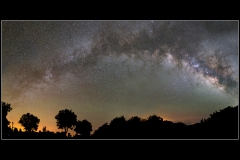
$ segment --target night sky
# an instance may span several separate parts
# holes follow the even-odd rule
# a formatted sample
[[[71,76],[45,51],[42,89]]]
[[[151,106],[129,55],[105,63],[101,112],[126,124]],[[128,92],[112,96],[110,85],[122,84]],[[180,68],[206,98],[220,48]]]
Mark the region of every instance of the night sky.
[[[2,101],[9,103],[13,109],[7,116],[8,120],[14,123],[14,127],[20,127],[19,120],[22,115],[28,112],[40,118],[39,131],[45,125],[49,131],[64,131],[57,128],[55,116],[58,114],[59,110],[70,109],[76,114],[78,120],[86,119],[92,123],[93,131],[105,123],[115,118],[123,115],[127,119],[136,116],[143,118],[155,114],[165,119],[175,122],[182,122],[186,124],[198,123],[203,118],[208,118],[211,113],[229,106],[235,106],[239,104],[238,94],[239,74],[238,21],[153,21],[149,20],[145,21],[2,21]]]

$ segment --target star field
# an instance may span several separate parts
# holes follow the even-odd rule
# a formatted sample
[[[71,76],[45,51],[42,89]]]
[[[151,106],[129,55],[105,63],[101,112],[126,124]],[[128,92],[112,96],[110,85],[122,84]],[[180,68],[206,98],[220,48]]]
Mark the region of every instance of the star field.
[[[39,131],[45,126],[52,131],[58,131],[54,117],[61,109],[72,109],[80,120],[86,119],[93,124],[93,132],[100,126],[118,116],[124,115],[127,119],[133,116],[145,118],[155,113],[163,118],[176,122],[180,121],[189,124],[198,122],[203,118],[207,118],[210,113],[228,106],[235,106],[239,104],[238,93],[239,78],[238,45],[238,21],[150,21],[2,21],[2,101],[10,103],[13,110],[9,113],[8,118],[17,127],[21,127],[17,123],[22,115],[28,112],[40,118]]]

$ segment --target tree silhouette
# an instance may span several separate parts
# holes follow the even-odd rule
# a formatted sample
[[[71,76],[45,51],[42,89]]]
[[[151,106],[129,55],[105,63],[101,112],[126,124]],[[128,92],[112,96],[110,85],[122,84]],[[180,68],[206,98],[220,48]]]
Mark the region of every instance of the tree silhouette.
[[[110,138],[126,138],[126,129],[127,125],[126,124],[126,120],[124,116],[120,116],[122,117],[117,117],[113,119],[110,123],[111,135],[112,137]]]
[[[10,123],[6,117],[7,117],[8,111],[9,113],[12,109],[10,105],[11,104],[5,103],[7,102],[2,102],[2,128],[3,132],[9,132],[9,130],[10,130],[8,126]]]
[[[154,122],[163,121],[163,118],[160,117],[154,114],[154,115],[149,116],[148,119],[149,122]]]
[[[11,105],[5,102],[2,102],[2,114],[3,116],[7,116],[8,112],[9,112],[13,109],[9,106]]]
[[[82,120],[84,121],[77,121],[76,126],[74,130],[76,132],[76,136],[78,134],[82,134],[80,135],[87,137],[85,136],[90,136],[90,132],[92,131],[92,127],[91,123],[86,120]]]
[[[238,136],[238,106],[234,107],[228,106],[227,108],[221,109],[223,110],[213,112],[207,120],[202,124],[202,128],[208,133],[208,137],[206,138],[237,138]]]
[[[136,116],[135,116],[131,118],[127,121],[127,125],[128,137],[131,138],[141,138],[142,126],[142,121],[140,117]]]
[[[178,122],[173,124],[174,125],[173,132],[173,138],[188,138],[187,133],[187,127],[189,127],[185,124],[181,122]]]
[[[159,138],[167,139],[169,138],[173,138],[174,136],[173,137],[174,133],[174,125],[173,125],[174,123],[170,121],[166,120],[162,121],[160,121],[160,127],[158,128],[159,130]]]
[[[108,123],[106,123],[104,124],[98,128],[98,129],[94,131],[93,136],[95,138],[106,138],[104,139],[109,138],[110,138],[110,125],[109,127]]]
[[[16,129],[15,127],[13,132],[17,133],[18,131],[17,127]]]
[[[72,128],[76,125],[77,119],[77,117],[74,112],[71,111],[73,110],[64,109],[66,110],[60,110],[58,114],[55,116],[55,120],[56,118],[57,122],[56,121],[58,129],[64,129],[66,134],[67,134],[69,128],[70,129],[74,129]]]
[[[162,133],[163,135],[162,129],[163,123],[163,119],[160,117],[156,115],[152,115],[148,117],[143,123],[144,129],[143,128],[144,132],[144,137],[148,138],[149,137],[158,139],[159,138],[163,138]]]
[[[37,117],[29,113],[25,114],[23,114],[18,123],[20,123],[24,128],[27,132],[32,132],[34,130],[36,131],[38,129],[38,125],[40,121],[41,120]]]
[[[43,132],[47,132],[46,127],[47,126],[43,126],[43,130],[42,128]]]

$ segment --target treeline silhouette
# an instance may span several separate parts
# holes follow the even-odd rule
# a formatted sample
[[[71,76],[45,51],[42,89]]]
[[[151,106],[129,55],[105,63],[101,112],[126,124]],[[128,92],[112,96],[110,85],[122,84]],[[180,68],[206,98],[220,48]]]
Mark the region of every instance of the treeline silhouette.
[[[149,116],[147,119],[142,119],[136,116],[126,120],[123,116],[117,117],[111,121],[109,125],[106,123],[97,129],[92,136],[92,138],[100,139],[104,138],[105,139],[111,138],[109,139],[238,139],[238,106],[234,107],[229,106],[222,110],[214,112],[209,118],[200,120],[200,123],[196,123],[192,125],[187,125],[181,122],[174,123],[168,120],[164,120],[160,117],[156,115]]]
[[[68,109],[62,110],[55,116],[57,127],[65,130],[62,132],[53,132],[47,131],[46,126],[43,127],[42,131],[36,132],[40,121],[37,117],[29,113],[25,114],[20,118],[19,123],[25,128],[25,132],[9,126],[10,123],[7,119],[7,113],[11,111],[12,109],[9,104],[2,102],[2,112],[3,110],[2,119],[2,139],[13,139],[238,139],[238,106],[233,107],[229,106],[222,110],[213,112],[207,119],[203,119],[198,123],[187,125],[181,122],[174,123],[170,121],[166,120],[156,115],[150,115],[147,119],[143,119],[137,116],[134,116],[127,120],[124,116],[114,118],[110,123],[106,123],[101,126],[91,134],[92,126],[90,122],[86,120],[78,121],[75,113]],[[73,129],[76,133],[76,135],[72,136],[68,133],[68,129]]]

